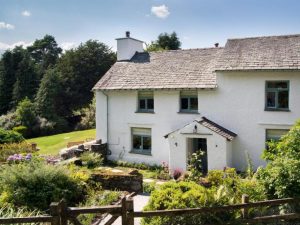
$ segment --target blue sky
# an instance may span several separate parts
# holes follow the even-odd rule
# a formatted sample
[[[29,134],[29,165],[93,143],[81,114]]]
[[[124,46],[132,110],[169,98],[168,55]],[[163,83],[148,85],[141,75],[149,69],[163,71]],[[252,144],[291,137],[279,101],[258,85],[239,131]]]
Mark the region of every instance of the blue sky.
[[[216,41],[223,46],[228,38],[271,35],[292,34],[300,33],[300,0],[294,0],[105,0],[0,0],[0,50],[22,43],[26,45],[31,43],[38,38],[42,38],[46,33],[54,36],[59,44],[66,49],[77,45],[90,39],[96,39],[107,44],[115,49],[116,44],[114,39],[125,35],[125,30],[131,30],[131,36],[149,43],[151,40],[155,40],[159,33],[176,31],[182,42],[182,48],[191,48],[212,47]]]

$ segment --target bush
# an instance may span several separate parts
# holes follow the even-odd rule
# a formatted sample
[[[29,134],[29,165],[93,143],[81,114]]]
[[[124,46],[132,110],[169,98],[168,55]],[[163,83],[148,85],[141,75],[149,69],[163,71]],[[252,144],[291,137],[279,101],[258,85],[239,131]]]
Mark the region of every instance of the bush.
[[[96,98],[94,97],[92,101],[89,105],[89,106],[80,110],[79,111],[79,112],[82,116],[80,122],[77,124],[75,129],[78,130],[92,129],[96,127],[96,120],[95,122],[96,114]]]
[[[0,162],[5,162],[11,154],[12,155],[17,154],[21,154],[32,153],[33,151],[31,145],[25,142],[22,142],[20,143],[4,144],[0,145]]]
[[[15,127],[19,125],[20,125],[18,121],[17,122],[17,117],[15,112],[10,112],[5,115],[0,116],[0,127],[6,130],[12,130],[14,126]]]
[[[27,137],[28,135],[27,136],[28,132],[28,128],[24,126],[16,126],[18,127],[14,127],[12,130],[19,133],[24,137]]]
[[[35,209],[44,210],[49,209],[50,202],[57,202],[63,198],[66,199],[68,205],[73,205],[83,199],[83,187],[74,180],[65,169],[45,164],[41,162],[29,162],[27,163],[7,165],[2,166],[0,173],[0,193],[5,193],[6,197],[6,202],[17,207],[27,206],[30,209]]]
[[[36,210],[30,211],[27,209],[23,207],[19,208],[17,208],[7,205],[5,205],[0,208],[0,218],[4,218],[21,217],[30,217],[41,216],[42,214],[40,211]],[[1,207],[1,202],[0,205]],[[33,222],[32,224],[34,224]]]
[[[27,97],[19,103],[16,110],[16,115],[17,119],[21,124],[22,125],[28,127],[29,129],[36,124],[36,117],[34,105]]]
[[[194,208],[208,206],[216,206],[227,205],[232,203],[229,195],[224,187],[220,188],[217,190],[212,189],[208,189],[193,182],[169,182],[164,184],[157,189],[152,192],[148,205],[144,209],[145,211],[152,210],[178,209],[189,208]],[[216,213],[212,214],[210,213],[179,216],[161,217],[156,217],[146,218],[143,220],[143,224],[153,225],[170,224],[193,225],[204,224],[225,223],[229,221],[234,218],[234,212]]]
[[[103,158],[101,154],[90,152],[84,152],[80,157],[81,161],[82,159],[82,164],[88,168],[91,169],[101,166],[103,163]]]
[[[190,160],[189,158],[188,166],[188,170],[190,174],[188,178],[188,180],[198,182],[200,179],[202,175],[202,159],[204,154],[206,154],[202,151],[200,150],[192,154]]]
[[[19,133],[14,131],[9,131],[11,130],[8,131],[1,128],[0,129],[0,144],[11,143],[18,143],[24,141],[24,137]]]

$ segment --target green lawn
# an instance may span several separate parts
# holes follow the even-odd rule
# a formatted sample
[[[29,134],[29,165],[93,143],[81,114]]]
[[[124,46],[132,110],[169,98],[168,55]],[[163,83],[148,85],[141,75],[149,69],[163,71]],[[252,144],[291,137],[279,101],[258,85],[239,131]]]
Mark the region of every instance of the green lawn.
[[[88,138],[95,138],[96,134],[96,130],[94,129],[90,129],[92,130],[77,131],[73,132],[54,135],[30,139],[26,140],[29,142],[35,142],[40,149],[39,153],[42,154],[49,154],[54,155],[58,154],[61,149],[66,147],[68,142],[80,141],[84,141]]]

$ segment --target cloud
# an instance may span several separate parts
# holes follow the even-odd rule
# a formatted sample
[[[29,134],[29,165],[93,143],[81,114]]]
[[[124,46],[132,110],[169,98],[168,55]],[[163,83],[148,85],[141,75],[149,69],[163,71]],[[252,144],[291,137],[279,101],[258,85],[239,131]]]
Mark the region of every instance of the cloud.
[[[76,43],[72,42],[64,42],[60,44],[60,46],[63,50],[64,51],[69,50],[76,47]]]
[[[158,18],[162,18],[163,19],[168,17],[170,13],[167,6],[165,5],[162,5],[158,6],[152,6],[151,11],[151,13],[158,17]]]
[[[16,27],[15,26],[4,22],[0,22],[0,29],[3,29],[12,30]]]
[[[32,44],[34,42],[31,42],[27,43],[23,41],[21,41],[11,44],[9,44],[1,42],[0,43],[0,50],[2,50],[13,49],[14,47],[22,45],[24,47],[26,47]]]
[[[28,17],[31,16],[31,12],[27,10],[23,11],[22,14],[21,12],[22,16]]]

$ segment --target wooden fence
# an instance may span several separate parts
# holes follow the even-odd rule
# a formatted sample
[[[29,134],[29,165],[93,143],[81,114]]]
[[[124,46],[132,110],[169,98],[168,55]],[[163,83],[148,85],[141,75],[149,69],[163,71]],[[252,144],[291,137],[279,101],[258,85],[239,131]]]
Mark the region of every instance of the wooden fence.
[[[0,218],[0,224],[32,223],[50,223],[53,225],[67,225],[69,221],[75,225],[82,225],[77,217],[82,214],[110,214],[112,215],[105,225],[112,225],[118,217],[121,217],[122,225],[134,225],[134,218],[141,217],[168,216],[180,216],[190,214],[190,215],[201,214],[209,214],[221,212],[227,212],[235,210],[241,210],[241,218],[232,222],[234,223],[245,224],[253,224],[280,221],[286,221],[300,219],[300,213],[296,212],[283,214],[268,215],[250,218],[248,214],[250,208],[272,207],[287,204],[300,204],[300,198],[289,198],[256,202],[249,202],[249,199],[247,195],[243,195],[242,202],[241,204],[230,205],[214,207],[190,208],[184,209],[160,210],[154,211],[134,211],[133,195],[130,195],[121,199],[120,204],[100,207],[67,207],[64,201],[57,203],[52,203],[50,206],[50,215],[33,217],[13,218]],[[225,222],[221,224],[231,224]]]

